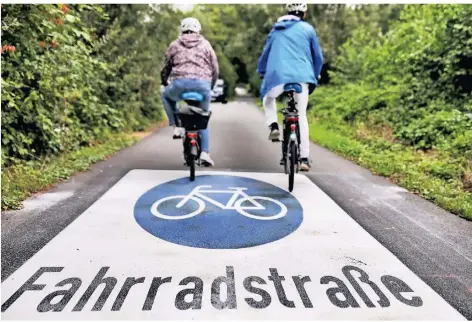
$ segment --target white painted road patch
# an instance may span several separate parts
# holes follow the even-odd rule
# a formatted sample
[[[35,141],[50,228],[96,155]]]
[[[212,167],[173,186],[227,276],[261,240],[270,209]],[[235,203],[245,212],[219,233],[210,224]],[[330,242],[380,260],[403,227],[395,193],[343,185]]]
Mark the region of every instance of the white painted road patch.
[[[166,171],[132,170],[87,210],[34,256],[2,283],[2,319],[84,320],[89,319],[309,319],[390,320],[466,320],[462,316],[355,222],[325,194],[305,176],[297,175],[293,194],[303,209],[303,219],[296,229],[281,237],[252,247],[216,249],[182,244],[162,239],[144,230],[134,217],[134,209],[138,199],[151,189],[163,183],[188,176],[188,171]],[[200,172],[199,175],[245,177],[265,182],[286,190],[287,178],[285,174]],[[224,215],[224,207],[238,210],[234,203],[227,203],[221,210],[221,219],[231,226],[233,217]],[[291,211],[288,206],[287,213],[275,220],[285,220]],[[257,222],[271,224],[271,220],[252,219]]]

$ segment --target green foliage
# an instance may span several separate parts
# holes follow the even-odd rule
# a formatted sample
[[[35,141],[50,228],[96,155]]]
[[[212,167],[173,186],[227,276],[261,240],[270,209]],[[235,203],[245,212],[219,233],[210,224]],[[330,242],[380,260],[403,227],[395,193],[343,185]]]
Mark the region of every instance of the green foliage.
[[[472,145],[472,7],[464,5],[408,5],[401,11],[399,20],[391,24],[385,33],[380,23],[372,26],[359,26],[340,48],[340,53],[334,60],[334,70],[330,73],[332,85],[318,89],[311,99],[317,121],[312,127],[315,140],[369,168],[379,174],[390,177],[401,185],[436,203],[444,208],[467,218],[472,219],[472,177],[471,173]],[[330,138],[325,137],[331,132],[336,133]],[[344,137],[337,134],[342,132]]]
[[[239,21],[240,17],[237,16],[236,6],[226,5],[199,5],[194,7],[193,11],[186,15],[198,18],[202,25],[202,35],[210,42],[216,53],[220,69],[220,78],[224,80],[227,86],[228,97],[233,97],[235,94],[235,88],[238,81],[238,76],[235,69],[230,59],[233,57],[228,49],[232,46],[234,39],[237,35],[236,31],[240,31]]]
[[[179,21],[180,13],[165,5],[157,6],[154,11],[149,5],[28,5],[7,4],[2,6],[2,45],[15,45],[16,51],[2,51],[2,148],[3,164],[8,165],[11,157],[29,160],[42,155],[56,154],[76,149],[115,132],[126,130],[139,130],[162,118],[158,79],[167,45],[179,34],[175,20]]]
[[[367,29],[378,24],[385,33],[388,29],[389,22],[398,16],[402,5],[357,5],[353,7],[340,4],[309,4],[306,21],[314,26],[319,37],[325,60],[324,70],[327,70],[335,58],[339,55],[340,47],[350,36],[357,26],[363,26]],[[253,4],[255,5],[235,5],[239,19],[237,24],[230,34],[231,40],[225,49],[226,55],[232,59],[236,58],[245,65],[245,70],[249,75],[249,90],[258,96],[260,85],[260,80],[256,73],[256,66],[268,34],[272,27],[279,17],[286,14],[285,5]],[[323,81],[328,82],[328,75],[323,72]]]
[[[98,98],[93,90],[97,78],[103,67],[91,57],[87,31],[79,22],[79,11],[86,8],[81,8],[64,13],[59,6],[49,5],[4,5],[2,9],[3,22],[2,27],[2,44],[15,44],[17,50],[13,53],[2,53],[2,148],[10,155],[26,158],[42,152],[56,153],[65,149],[69,146],[82,142],[96,124],[83,123],[84,127],[80,127],[76,114],[87,113],[87,110],[96,110]],[[74,127],[80,131],[73,131]]]
[[[237,78],[238,77],[235,71],[234,67],[226,56],[226,55],[218,51],[218,52],[215,53],[217,54],[220,71],[220,77],[224,80],[227,87],[228,95],[228,97],[233,97],[235,94],[235,90],[236,86]]]
[[[469,191],[472,187],[472,65],[472,5],[362,5],[318,4],[309,6],[307,21],[316,27],[325,58],[322,81],[332,84],[316,90],[310,101],[317,117],[311,132],[323,144],[394,180],[452,211],[470,216],[472,205]],[[4,4],[2,10],[2,168],[15,165],[16,159],[33,160],[74,151],[125,130],[139,130],[162,118],[159,77],[166,48],[178,35],[178,22],[185,16],[170,5],[34,5]],[[261,81],[255,71],[266,37],[277,18],[285,14],[284,6],[263,4],[226,5],[197,5],[185,15],[198,18],[202,24],[202,33],[211,43],[217,53],[221,75],[228,86],[229,96],[234,95],[235,84],[247,82],[250,91],[258,96]]]
[[[471,115],[472,95],[472,7],[461,5],[409,5],[401,12],[400,20],[392,25],[390,31],[385,34],[380,33],[380,25],[377,29],[360,27],[354,31],[352,36],[341,48],[341,54],[334,61],[335,72],[330,73],[334,84],[340,86],[340,92],[345,94],[344,100],[350,102],[339,109],[345,121],[363,120],[368,117],[385,122],[393,129],[395,136],[406,144],[426,150],[433,148],[464,156],[471,156],[472,119]]]
[[[389,177],[402,186],[436,203],[445,209],[472,220],[471,168],[470,163],[470,137],[459,137],[452,141],[446,136],[442,139],[450,145],[444,148],[426,153],[404,145],[395,136],[386,119],[373,107],[376,102],[383,102],[382,106],[389,106],[392,101],[389,94],[377,89],[369,92],[369,87],[356,84],[348,84],[341,86],[328,86],[319,88],[311,98],[314,107],[310,115],[310,136],[317,143],[339,153],[378,174]],[[442,126],[436,125],[426,128],[419,135],[433,139],[430,133],[439,133],[439,128],[448,126],[451,116],[446,112],[438,112],[443,116],[431,115],[432,120],[441,120]],[[470,127],[460,129],[466,133],[471,133]],[[440,147],[445,147],[447,143],[443,143]]]

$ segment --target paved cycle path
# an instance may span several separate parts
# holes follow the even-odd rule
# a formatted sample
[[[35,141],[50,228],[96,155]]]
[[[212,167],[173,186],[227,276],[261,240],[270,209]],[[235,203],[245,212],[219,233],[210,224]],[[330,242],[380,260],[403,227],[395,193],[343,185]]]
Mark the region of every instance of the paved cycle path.
[[[472,319],[472,223],[457,217],[315,144],[311,145],[312,172],[297,177],[293,194],[287,192],[288,179],[279,163],[281,146],[267,141],[268,131],[261,112],[250,99],[239,98],[226,105],[212,104],[213,114],[210,124],[211,154],[217,164],[214,169],[197,169],[198,180],[193,183],[187,181],[188,169],[181,164],[181,142],[172,139],[172,129],[164,128],[112,157],[58,185],[49,192],[27,199],[24,210],[3,212],[1,218],[2,319],[247,319],[403,319]]]
[[[215,171],[198,171],[195,182],[188,181],[188,171],[152,170],[131,170],[75,220],[2,283],[2,319],[82,320],[94,319],[284,319],[466,320],[459,313],[350,217],[318,187],[304,175],[297,175],[293,193],[287,191],[287,176],[282,173],[262,173]]]

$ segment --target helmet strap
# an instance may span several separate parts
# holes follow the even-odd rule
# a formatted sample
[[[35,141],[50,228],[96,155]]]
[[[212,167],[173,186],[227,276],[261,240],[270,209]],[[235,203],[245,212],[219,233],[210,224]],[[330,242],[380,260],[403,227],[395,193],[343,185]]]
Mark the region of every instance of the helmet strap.
[[[304,20],[305,16],[305,12],[299,11],[292,11],[287,13],[290,15],[296,16],[298,17],[302,20]]]

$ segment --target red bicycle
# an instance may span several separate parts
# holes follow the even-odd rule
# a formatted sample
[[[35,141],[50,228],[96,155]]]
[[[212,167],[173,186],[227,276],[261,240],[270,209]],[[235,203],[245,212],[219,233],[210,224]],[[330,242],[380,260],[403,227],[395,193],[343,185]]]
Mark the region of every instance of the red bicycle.
[[[292,192],[294,187],[294,175],[299,172],[300,149],[299,116],[294,97],[294,93],[301,93],[302,89],[301,85],[297,83],[292,83],[284,85],[284,90],[288,95],[287,108],[282,109],[281,111],[284,116],[283,125],[283,130],[282,153],[283,157],[281,162],[284,166],[285,173],[289,175],[289,191]]]
[[[180,95],[180,98],[188,105],[184,105],[179,108],[178,121],[185,130],[185,134],[183,138],[183,144],[185,164],[190,167],[190,181],[195,181],[195,166],[200,164],[201,144],[201,140],[198,132],[207,128],[210,116],[211,116],[211,111],[205,111],[199,107],[200,103],[204,100],[204,95],[197,92],[185,92]]]

